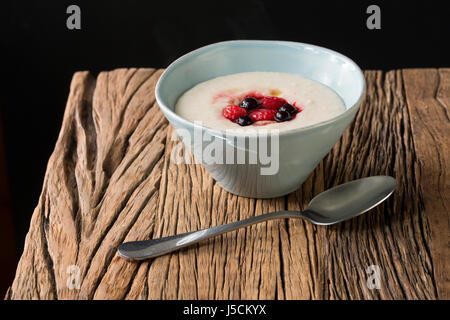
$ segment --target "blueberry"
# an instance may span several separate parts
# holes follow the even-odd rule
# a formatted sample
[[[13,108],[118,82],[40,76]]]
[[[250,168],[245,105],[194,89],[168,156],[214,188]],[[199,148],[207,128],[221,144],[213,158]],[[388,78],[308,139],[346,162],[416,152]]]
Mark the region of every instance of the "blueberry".
[[[259,107],[259,103],[258,103],[257,99],[256,99],[252,97],[248,97],[241,101],[240,105],[238,105],[242,108],[246,108],[244,109],[250,110],[255,109]]]
[[[250,116],[246,115],[239,117],[236,122],[238,124],[241,126],[247,126],[252,124],[253,122],[253,121]]]
[[[287,112],[292,115],[296,114],[298,111],[299,110],[290,104],[287,103],[285,104],[281,107],[280,107],[278,111],[283,111]]]
[[[281,122],[289,120],[293,117],[292,116],[289,112],[285,111],[279,110],[276,114],[274,118],[277,122]]]

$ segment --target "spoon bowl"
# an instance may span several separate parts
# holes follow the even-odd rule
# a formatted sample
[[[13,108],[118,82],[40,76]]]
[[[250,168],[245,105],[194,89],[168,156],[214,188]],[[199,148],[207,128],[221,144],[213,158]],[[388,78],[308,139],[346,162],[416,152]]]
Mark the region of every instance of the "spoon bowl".
[[[396,184],[396,180],[389,176],[374,176],[356,180],[336,186],[319,194],[311,200],[306,210],[302,212],[303,217],[307,218],[310,222],[320,225],[329,225],[344,221],[362,214],[376,206],[382,202],[391,195],[395,188]]]

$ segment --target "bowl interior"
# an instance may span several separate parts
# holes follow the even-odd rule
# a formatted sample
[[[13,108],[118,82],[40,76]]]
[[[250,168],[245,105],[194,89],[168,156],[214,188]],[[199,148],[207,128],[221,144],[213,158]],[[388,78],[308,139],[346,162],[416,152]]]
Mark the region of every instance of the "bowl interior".
[[[270,41],[244,40],[222,42],[200,48],[185,55],[178,59],[170,65],[161,77],[156,88],[156,93],[159,103],[173,112],[177,100],[184,92],[199,83],[216,77],[240,72],[261,71],[279,72],[295,74],[317,81],[328,86],[341,96],[348,110],[356,103],[364,91],[364,78],[360,69],[352,60],[338,53],[328,49],[301,43],[278,41]]]

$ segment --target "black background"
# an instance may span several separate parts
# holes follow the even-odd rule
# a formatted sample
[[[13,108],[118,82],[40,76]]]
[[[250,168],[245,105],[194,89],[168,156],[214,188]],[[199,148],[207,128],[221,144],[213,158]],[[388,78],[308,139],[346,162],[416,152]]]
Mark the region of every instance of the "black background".
[[[260,1],[256,0],[242,1],[138,1],[13,1],[1,2],[0,15],[0,43],[3,84],[0,91],[0,102],[5,140],[8,170],[18,249],[21,253],[32,212],[37,203],[48,159],[54,147],[60,128],[72,74],[80,70],[89,70],[94,73],[119,67],[164,67],[177,57],[198,47],[219,41],[235,39],[273,39],[299,41],[324,46],[349,56],[364,69],[395,69],[409,67],[450,67],[450,52],[447,45],[450,28],[448,21],[450,16],[444,2],[428,1],[325,1]],[[366,26],[366,9],[371,3],[381,6],[382,30],[368,30]],[[66,26],[66,7],[75,3],[81,7],[81,30],[68,30]]]

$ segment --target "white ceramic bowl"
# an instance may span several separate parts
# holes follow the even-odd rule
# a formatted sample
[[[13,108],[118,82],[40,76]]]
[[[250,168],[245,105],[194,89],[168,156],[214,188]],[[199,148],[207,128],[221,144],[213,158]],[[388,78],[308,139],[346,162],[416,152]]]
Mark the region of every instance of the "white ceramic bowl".
[[[224,136],[222,131],[196,125],[176,114],[174,110],[178,98],[186,91],[201,82],[217,77],[240,72],[261,71],[279,72],[295,74],[317,81],[328,86],[341,96],[346,106],[346,111],[331,119],[303,128],[281,131],[278,139],[278,169],[275,174],[262,174],[261,169],[268,165],[258,160],[256,164],[218,163],[202,163],[207,170],[222,188],[234,194],[246,197],[267,198],[282,196],[296,190],[333,146],[353,119],[361,103],[365,89],[364,75],[358,66],[350,59],[334,51],[309,44],[279,41],[240,40],[216,43],[193,51],[181,57],[172,63],[161,76],[156,86],[156,99],[161,109],[173,127],[179,132],[184,142],[196,155],[203,151],[206,145],[200,145],[191,138],[185,139],[186,133],[194,137],[194,129],[208,139],[219,138],[223,140],[223,153],[231,151],[244,152],[247,159],[255,151],[246,147],[242,148],[236,141],[244,136],[248,143],[254,136],[237,133],[233,136]]]

